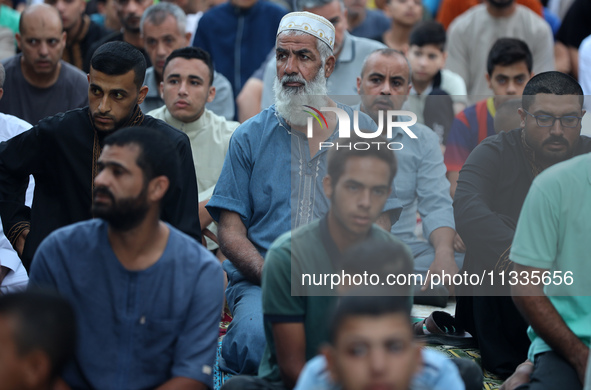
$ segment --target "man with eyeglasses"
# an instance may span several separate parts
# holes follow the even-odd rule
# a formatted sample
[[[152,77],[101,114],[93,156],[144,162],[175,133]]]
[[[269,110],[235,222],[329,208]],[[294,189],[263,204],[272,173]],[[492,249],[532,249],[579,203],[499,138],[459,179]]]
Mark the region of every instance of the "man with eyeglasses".
[[[492,271],[494,275],[494,288],[488,280],[482,288],[455,288],[459,296],[456,311],[456,319],[477,339],[482,355],[483,367],[502,377],[507,377],[526,359],[530,342],[527,336],[527,324],[513,303],[507,281],[514,264],[508,258],[520,211],[533,180],[540,172],[557,163],[591,151],[591,139],[581,135],[581,119],[585,113],[583,109],[583,92],[579,84],[571,77],[559,72],[545,72],[533,77],[525,87],[518,112],[521,119],[521,128],[489,137],[473,150],[460,172],[454,203],[454,210],[457,232],[462,237],[467,249],[462,273],[483,275]],[[531,364],[520,367],[520,372],[531,370]],[[505,272],[504,287],[499,274]]]

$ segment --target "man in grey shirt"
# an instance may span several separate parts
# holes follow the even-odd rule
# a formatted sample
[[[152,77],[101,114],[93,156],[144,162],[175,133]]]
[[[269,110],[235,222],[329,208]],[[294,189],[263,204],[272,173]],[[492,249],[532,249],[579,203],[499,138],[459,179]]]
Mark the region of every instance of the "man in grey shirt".
[[[159,88],[162,77],[164,64],[167,58],[174,50],[189,46],[191,34],[186,32],[186,15],[180,7],[168,2],[162,2],[148,8],[143,14],[140,24],[141,33],[145,49],[149,56],[153,66],[147,69],[144,83],[149,89],[144,101],[140,106],[144,113],[162,107],[165,103],[160,95]],[[213,85],[215,89],[215,97],[213,101],[206,104],[206,108],[216,114],[224,117],[228,120],[233,120],[235,112],[232,87],[229,81],[221,74],[214,72]]]
[[[6,79],[4,87],[6,91],[4,98],[0,102],[0,112],[18,117],[34,125],[42,118],[88,105],[88,82],[85,74],[73,66],[61,60],[62,55],[66,42],[66,35],[63,31],[61,19],[57,10],[47,4],[38,4],[27,8],[22,14],[20,22],[20,34],[16,34],[17,43],[22,53],[8,59],[3,62],[6,73]]]

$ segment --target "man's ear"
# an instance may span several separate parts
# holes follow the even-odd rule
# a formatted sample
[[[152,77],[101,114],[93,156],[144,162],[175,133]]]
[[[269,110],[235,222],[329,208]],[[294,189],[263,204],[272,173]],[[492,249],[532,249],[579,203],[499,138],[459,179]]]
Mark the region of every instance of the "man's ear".
[[[489,72],[485,73],[485,76],[488,86],[489,89],[492,90],[492,87],[490,75],[487,73]]]
[[[525,127],[525,117],[528,115],[524,112],[526,111],[522,108],[518,108],[518,114],[519,114],[521,118],[520,127],[523,128]]]
[[[358,95],[361,95],[360,89],[361,85],[361,81],[362,81],[361,77],[358,76],[357,79],[356,83],[357,87],[357,91]]]
[[[325,64],[325,77],[327,78],[331,75],[334,70],[334,67],[336,62],[336,58],[332,55],[328,57]]]
[[[43,350],[32,350],[24,359],[24,371],[23,373],[25,382],[28,384],[28,388],[45,388],[50,381],[51,377],[51,364],[48,356]]]
[[[414,354],[413,358],[415,359],[416,364],[416,368],[415,373],[418,373],[422,370],[423,366],[422,348],[423,346],[422,344],[415,341],[413,344]]]
[[[147,94],[149,89],[147,85],[146,87],[145,85],[141,87],[139,91],[137,105],[141,104],[144,100]]]
[[[215,97],[216,93],[216,89],[214,86],[210,86],[209,88],[208,95],[206,102],[208,103],[213,101]]]
[[[191,32],[186,32],[185,35],[186,42],[186,46],[191,46],[191,34],[192,36]]]
[[[162,175],[151,179],[148,188],[148,199],[154,203],[158,203],[165,195],[170,185],[170,181],[169,181],[168,177]]]
[[[4,92],[2,87],[1,89],[0,87],[0,101],[2,99],[3,93]]]
[[[442,53],[443,59],[442,69],[444,67],[447,60],[447,53],[448,55],[447,51],[443,51]]]
[[[164,83],[162,80],[159,85],[159,91],[160,97],[161,97],[163,101],[164,99],[163,89],[164,87]]]
[[[21,50],[22,52],[22,41],[21,43],[22,38],[20,34],[18,33],[16,33],[15,36],[16,42],[17,40],[17,45],[20,51]]]
[[[326,363],[325,371],[328,372],[333,383],[338,383],[339,380],[338,375],[336,368],[335,355],[334,347],[325,343],[320,349],[320,353],[325,357]]]
[[[328,175],[326,175],[323,179],[322,183],[325,194],[328,199],[331,199],[333,191],[332,184],[332,180],[330,176]]]

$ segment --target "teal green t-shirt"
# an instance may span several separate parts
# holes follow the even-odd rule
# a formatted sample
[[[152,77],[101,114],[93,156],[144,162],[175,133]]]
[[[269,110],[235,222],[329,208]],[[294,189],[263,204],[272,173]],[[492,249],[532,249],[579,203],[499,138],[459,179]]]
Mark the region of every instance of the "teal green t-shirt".
[[[0,5],[0,26],[7,27],[15,33],[19,33],[19,27],[20,13],[13,9],[5,5]]]
[[[338,299],[336,293],[311,296],[310,291],[325,293],[326,289],[309,289],[307,296],[303,294],[296,295],[292,289],[292,276],[303,271],[319,274],[332,274],[336,271],[330,259],[329,250],[322,238],[321,219],[284,234],[277,238],[271,246],[265,258],[262,277],[262,298],[265,334],[267,343],[259,369],[259,376],[273,382],[281,380],[272,331],[272,324],[280,322],[304,323],[306,341],[305,356],[308,361],[319,353],[318,348],[328,340],[328,320]],[[375,225],[370,232],[371,239],[398,242],[406,248],[408,257],[413,258],[410,249],[394,236]],[[300,269],[295,271],[292,266],[292,257]]]
[[[591,338],[591,254],[591,154],[586,154],[556,165],[546,170],[535,179],[529,191],[520,214],[509,259],[521,265],[549,270],[555,283],[544,286],[544,292],[573,333],[589,346]],[[533,361],[534,355],[552,350],[530,327],[527,332],[532,342],[529,352],[529,358]],[[553,275],[560,275],[562,279],[557,278]]]

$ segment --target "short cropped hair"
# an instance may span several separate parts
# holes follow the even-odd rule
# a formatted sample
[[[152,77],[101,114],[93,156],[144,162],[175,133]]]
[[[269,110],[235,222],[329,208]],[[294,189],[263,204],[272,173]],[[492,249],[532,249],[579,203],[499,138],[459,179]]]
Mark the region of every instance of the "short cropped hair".
[[[366,271],[368,275],[374,274],[379,276],[381,280],[386,280],[389,275],[409,275],[413,273],[414,265],[414,259],[407,246],[400,241],[381,241],[373,239],[367,239],[353,246],[345,251],[341,259],[342,270],[347,274],[358,274],[363,275]],[[380,295],[401,295],[409,297],[413,296],[413,285],[410,283],[390,286],[378,286],[374,291]]]
[[[123,75],[132,70],[135,72],[134,81],[138,90],[142,87],[145,76],[146,68],[146,62],[142,53],[132,45],[128,43],[120,41],[106,43],[97,48],[91,59],[91,67],[95,70],[108,75],[115,76]]]
[[[582,108],[584,101],[584,94],[582,88],[576,80],[570,76],[561,72],[555,71],[551,71],[547,72],[539,73],[529,80],[524,89],[522,99],[522,107],[527,111],[535,99],[535,95],[540,94],[565,95],[579,95],[579,100]]]
[[[37,291],[27,291],[0,296],[0,317],[15,319],[16,324],[14,335],[14,341],[19,355],[24,356],[35,350],[41,350],[49,357],[51,366],[51,379],[58,377],[66,364],[75,354],[77,330],[74,311],[71,305],[63,298],[53,293]]]
[[[203,61],[207,66],[209,70],[209,76],[210,80],[209,85],[211,86],[213,82],[214,78],[214,71],[213,62],[209,53],[201,48],[189,46],[184,48],[174,50],[168,57],[165,62],[163,69],[163,75],[169,62],[176,58],[181,58],[189,60],[193,59],[197,59]]]
[[[489,52],[487,60],[487,71],[490,77],[497,65],[508,66],[521,62],[525,62],[529,73],[532,73],[533,63],[533,58],[530,50],[527,44],[521,40],[513,38],[499,38],[493,45]]]
[[[414,45],[420,47],[427,45],[436,45],[442,52],[445,51],[446,39],[446,31],[441,23],[434,21],[424,21],[418,23],[412,30],[410,36],[409,45]]]
[[[157,130],[152,128],[140,126],[121,129],[106,137],[104,142],[105,146],[110,145],[120,146],[133,145],[139,146],[140,152],[136,162],[141,169],[143,173],[146,183],[155,177],[166,176],[170,183],[169,189],[180,179],[180,162],[177,151],[173,143],[168,136]]]
[[[180,7],[172,3],[163,1],[157,4],[155,4],[147,8],[143,14],[140,21],[140,32],[143,34],[145,22],[149,22],[157,26],[162,24],[168,16],[172,16],[175,20],[180,34],[184,35],[186,31],[186,14]]]
[[[408,321],[408,326],[411,326],[410,316],[412,305],[408,298],[404,296],[380,296],[344,295],[334,310],[329,323],[329,342],[334,345],[339,331],[346,320],[352,317],[368,316],[375,317],[392,314],[402,314]]]
[[[367,139],[362,138],[354,134],[349,138],[341,138],[334,142],[334,146],[329,150],[327,160],[327,173],[331,178],[332,185],[334,188],[344,171],[345,165],[348,159],[352,157],[374,157],[386,162],[390,169],[389,185],[391,186],[392,182],[397,171],[397,161],[393,151],[388,149],[386,145],[389,141],[382,136],[372,139],[371,142],[367,142]],[[364,150],[358,150],[351,146],[359,142],[365,142],[370,146]]]

